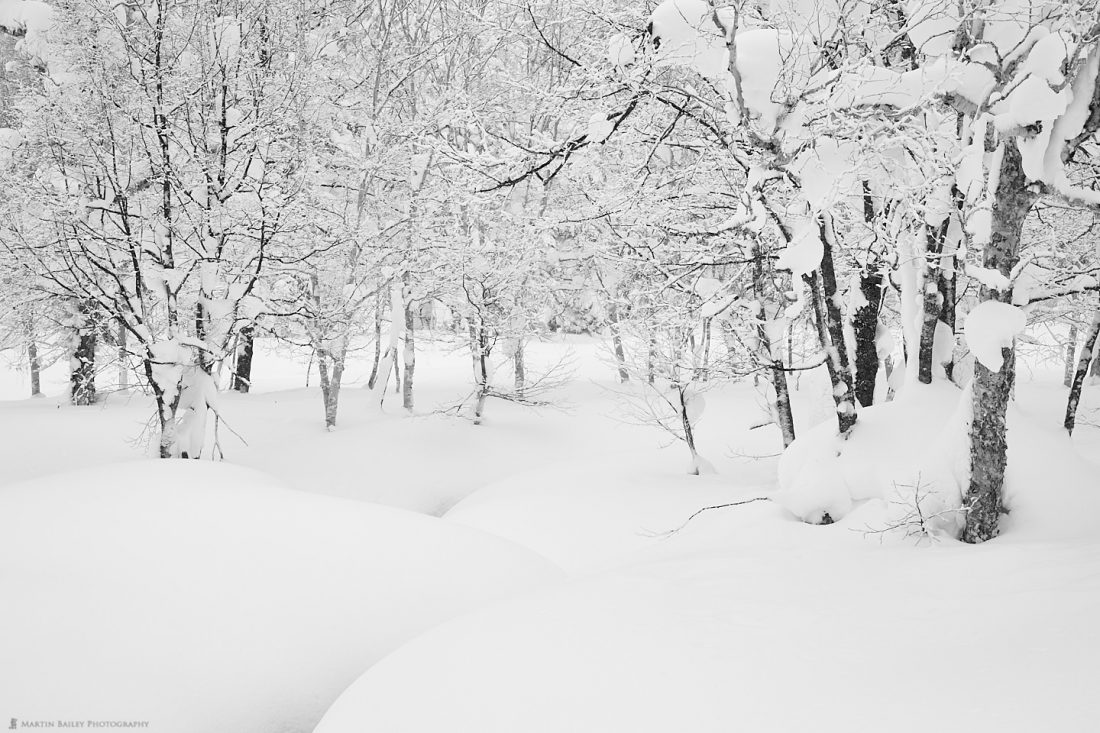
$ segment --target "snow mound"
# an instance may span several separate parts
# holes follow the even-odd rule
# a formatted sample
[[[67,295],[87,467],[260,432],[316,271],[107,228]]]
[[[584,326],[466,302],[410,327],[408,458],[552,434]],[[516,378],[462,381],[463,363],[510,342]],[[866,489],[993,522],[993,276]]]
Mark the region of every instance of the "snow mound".
[[[951,453],[934,439],[943,434],[959,403],[959,390],[952,385],[940,382],[932,385],[906,388],[895,401],[860,410],[859,420],[846,441],[839,438],[834,421],[823,423],[799,436],[780,458],[778,478],[780,489],[775,498],[799,518],[811,523],[820,523],[827,517],[835,521],[847,516],[856,505],[869,499],[889,497],[894,487],[928,485],[938,477],[931,474],[950,474]]]
[[[821,523],[826,515],[835,521],[848,517],[844,524],[853,529],[876,531],[901,524],[912,530],[916,521],[925,520],[931,533],[953,535],[963,518],[959,510],[969,475],[968,433],[971,395],[944,381],[927,385],[908,385],[896,401],[861,410],[859,421],[847,440],[840,440],[834,424],[824,423],[799,437],[779,461],[779,490],[773,498],[798,517],[810,523]],[[1100,535],[1100,479],[1094,465],[1083,459],[1061,427],[1060,404],[1046,399],[1038,409],[1013,402],[1008,411],[1008,461],[1005,480],[1005,505],[1009,513],[1001,529],[1016,538],[1049,539]]]
[[[0,489],[0,572],[6,596],[0,611],[0,709],[22,720],[146,720],[154,733],[310,731],[328,705],[364,669],[414,635],[453,616],[557,577],[558,570],[525,549],[455,524],[394,509],[283,489],[265,474],[228,465],[182,461],[146,461],[59,475]]]
[[[328,712],[314,733],[607,733],[851,731],[925,732],[933,720],[949,721],[946,729],[1030,733],[1037,730],[1090,731],[1100,710],[1100,667],[1094,663],[1100,635],[1095,619],[1100,609],[1100,557],[1096,547],[995,545],[918,548],[868,542],[851,533],[824,533],[820,528],[771,522],[767,528],[789,541],[742,545],[737,552],[709,552],[672,561],[636,565],[589,577],[488,608],[433,629],[380,662],[348,689]],[[724,532],[731,536],[749,527],[729,522]],[[928,716],[918,710],[931,700]]]
[[[667,469],[667,456],[652,452],[615,455],[602,459],[521,473],[478,490],[452,508],[443,518],[497,535],[526,546],[554,561],[569,573],[605,569],[666,548],[667,533],[703,507],[732,502],[760,494],[737,487],[717,475],[695,476]]]

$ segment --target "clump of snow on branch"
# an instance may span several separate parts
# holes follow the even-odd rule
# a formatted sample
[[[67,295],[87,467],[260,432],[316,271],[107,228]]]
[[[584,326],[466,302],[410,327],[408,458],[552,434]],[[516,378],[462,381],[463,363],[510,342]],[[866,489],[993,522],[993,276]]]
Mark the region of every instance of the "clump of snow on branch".
[[[978,360],[987,368],[995,372],[999,371],[1003,365],[1002,349],[1011,348],[1015,337],[1025,329],[1027,321],[1026,314],[1019,307],[998,301],[990,300],[979,304],[967,315],[964,331],[968,346]]]
[[[663,64],[687,66],[694,69],[702,76],[713,79],[722,78],[728,73],[729,55],[726,43],[713,20],[714,9],[705,0],[666,0],[655,9],[651,17],[652,33],[659,43],[659,58]]]
[[[589,121],[586,135],[588,140],[592,142],[603,142],[608,139],[614,130],[614,124],[605,113],[597,112],[592,115]]]
[[[820,265],[824,252],[824,245],[821,239],[819,228],[813,219],[806,219],[796,231],[789,245],[779,253],[777,267],[791,271],[793,277],[798,278],[811,274]]]

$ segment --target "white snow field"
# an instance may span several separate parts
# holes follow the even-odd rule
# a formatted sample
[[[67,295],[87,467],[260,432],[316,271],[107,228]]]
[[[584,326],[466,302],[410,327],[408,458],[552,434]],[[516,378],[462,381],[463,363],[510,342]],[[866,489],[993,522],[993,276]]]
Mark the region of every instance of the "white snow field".
[[[541,733],[795,731],[1020,731],[1094,732],[1100,714],[1097,615],[1100,611],[1100,546],[1095,541],[1014,543],[1008,538],[983,548],[882,546],[843,526],[824,528],[798,524],[774,505],[757,503],[698,520],[664,554],[498,605],[443,625],[405,646],[366,672],[331,709],[315,733],[430,733]]]
[[[775,486],[744,486],[738,495],[716,490],[731,478],[665,476],[641,458],[616,470],[596,464],[492,485],[461,502],[446,517],[526,543],[575,574],[569,583],[499,604],[442,625],[389,656],[361,677],[329,711],[316,733],[394,732],[531,733],[794,731],[1094,731],[1100,712],[1097,617],[1100,612],[1100,487],[1095,464],[1083,461],[1057,426],[1059,403],[1047,386],[1029,385],[1010,418],[1009,520],[1003,537],[976,548],[938,536],[934,521],[922,535],[911,509],[893,503],[890,481],[928,481],[931,493],[951,477],[951,455],[940,451],[951,436],[959,391],[951,386],[918,387],[909,398],[866,410],[847,446],[834,446],[828,423],[810,432],[802,452],[788,452],[806,480],[779,493],[780,502],[753,502],[705,512],[683,527],[683,520],[702,505],[750,500]],[[799,523],[779,504],[831,506],[841,490],[850,514],[826,527]]]
[[[533,365],[571,354],[577,372],[558,397],[563,408],[537,411],[491,402],[484,426],[432,412],[468,391],[468,356],[433,345],[418,364],[418,414],[380,407],[358,384],[363,364],[350,371],[336,432],[325,433],[317,388],[303,389],[306,363],[268,349],[256,356],[256,393],[222,396],[221,411],[248,446],[223,433],[226,462],[149,462],[137,439],[150,412],[145,397],[117,395],[90,409],[64,405],[62,372],[50,371],[46,399],[20,400],[18,374],[4,374],[0,407],[0,584],[0,716],[148,720],[150,731],[209,733],[534,733],[876,731],[1095,731],[1100,710],[1100,479],[1097,387],[1087,387],[1073,444],[1059,428],[1066,393],[1057,374],[1024,371],[1010,419],[1009,516],[1002,536],[977,547],[948,539],[954,469],[943,447],[960,428],[957,389],[940,384],[866,411],[846,446],[832,444],[827,386],[818,374],[803,374],[794,397],[800,440],[780,463],[778,431],[760,423],[760,400],[751,383],[707,392],[698,448],[718,473],[690,477],[688,452],[657,429],[623,421],[613,368],[601,361],[599,341],[574,337],[532,347]],[[920,534],[911,506],[895,503],[892,484],[917,480],[928,483],[929,534]],[[824,510],[839,520],[828,527],[799,522]],[[742,503],[689,516],[706,506]]]
[[[4,590],[0,613],[0,704],[5,716],[27,721],[87,720],[148,721],[150,730],[169,733],[309,731],[330,703],[357,673],[419,632],[475,606],[555,580],[561,572],[532,552],[494,537],[411,512],[285,489],[274,478],[249,469],[207,462],[142,461],[61,474],[0,489],[0,577]]]

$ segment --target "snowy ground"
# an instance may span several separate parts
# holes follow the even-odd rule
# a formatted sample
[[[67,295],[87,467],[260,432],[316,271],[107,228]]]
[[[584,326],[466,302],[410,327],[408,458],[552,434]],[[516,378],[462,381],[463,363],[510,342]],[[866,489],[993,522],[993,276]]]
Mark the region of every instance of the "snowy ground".
[[[545,560],[519,546],[433,518],[371,504],[309,494],[280,487],[268,474],[213,463],[146,461],[63,474],[0,490],[0,575],[9,594],[0,610],[0,703],[5,715],[23,720],[148,720],[154,730],[167,732],[222,731],[265,733],[275,730],[310,730],[347,680],[417,634],[462,612],[557,579],[561,573]]]
[[[225,395],[222,413],[247,444],[223,434],[227,465],[148,462],[139,440],[151,407],[145,397],[114,394],[96,408],[72,408],[63,403],[64,369],[47,372],[45,398],[27,401],[21,374],[8,370],[0,381],[0,578],[7,599],[0,611],[0,716],[24,719],[149,719],[151,731],[309,731],[345,687],[317,732],[722,731],[1096,730],[1100,684],[1100,475],[1078,459],[1098,457],[1100,429],[1085,424],[1071,446],[1056,433],[1065,392],[1055,376],[1038,373],[1019,387],[1018,408],[1036,427],[1020,428],[1019,507],[1004,537],[980,547],[878,534],[889,514],[869,501],[832,527],[807,526],[770,500],[706,512],[682,526],[698,508],[774,495],[779,439],[773,428],[747,429],[759,420],[758,397],[750,384],[710,393],[699,435],[701,453],[719,469],[716,476],[688,477],[686,451],[652,428],[623,421],[611,371],[595,341],[575,338],[533,348],[533,360],[550,363],[571,352],[577,369],[557,409],[537,411],[491,402],[485,426],[433,412],[467,391],[469,357],[437,347],[418,362],[418,415],[373,405],[356,364],[343,397],[338,431],[325,433],[317,388],[305,388],[305,362],[266,348],[257,356],[254,395]],[[829,416],[822,383],[807,375],[797,396],[797,421],[802,431]],[[1087,390],[1083,418],[1095,421],[1100,388]]]

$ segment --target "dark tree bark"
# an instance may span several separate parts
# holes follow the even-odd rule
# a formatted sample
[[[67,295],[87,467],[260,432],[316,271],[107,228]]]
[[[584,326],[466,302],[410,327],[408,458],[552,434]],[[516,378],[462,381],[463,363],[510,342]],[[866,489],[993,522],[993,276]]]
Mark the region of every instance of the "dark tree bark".
[[[926,244],[924,268],[924,291],[922,295],[922,324],[918,354],[918,381],[927,384],[931,383],[937,365],[933,363],[937,330],[941,322],[954,337],[956,322],[956,283],[954,273],[956,261],[954,250],[947,247],[952,224],[956,216],[962,219],[965,200],[956,185],[951,188],[951,195],[954,206],[939,227],[926,226]],[[946,379],[952,379],[954,366],[952,354],[942,365]]]
[[[882,299],[883,272],[877,256],[868,252],[868,262],[861,268],[859,288],[864,304],[852,314],[852,321],[855,352],[855,380],[854,389],[857,402],[865,408],[873,404],[878,372],[880,367],[877,343],[877,337]],[[862,183],[863,193],[863,216],[865,224],[872,232],[876,232],[876,207],[869,180]]]
[[[771,367],[772,380],[776,393],[776,415],[785,448],[794,442],[796,435],[786,370],[781,363],[776,362]]]
[[[944,304],[944,296],[940,285],[941,277],[941,267],[940,262],[949,225],[949,218],[938,228],[927,227],[923,293],[922,324],[918,353],[918,380],[924,384],[931,384],[933,377],[933,362],[935,335]]]
[[[176,429],[177,422],[176,415],[180,403],[181,391],[178,384],[171,397],[164,391],[164,386],[156,380],[152,355],[146,350],[142,363],[146,379],[153,392],[156,408],[159,431],[158,450],[158,457],[164,459],[175,457],[177,440]]]
[[[250,391],[254,345],[254,326],[250,324],[242,327],[239,333],[239,347],[232,389],[246,395]]]
[[[1071,436],[1075,426],[1075,421],[1084,383],[1089,371],[1089,367],[1100,331],[1100,309],[1098,309],[1088,331],[1071,380],[1064,422],[1064,427]]]
[[[941,266],[937,280],[941,296],[941,310],[939,319],[950,331],[952,335],[952,355],[950,359],[943,363],[946,378],[952,381],[954,369],[954,335],[956,331],[956,318],[957,282],[953,271],[949,274]],[[953,254],[951,259],[952,269],[955,265],[955,258]]]
[[[677,383],[676,388],[679,401],[679,409],[684,438],[691,455],[692,461],[691,475],[700,475],[700,458],[696,449],[694,430],[689,414],[688,406],[687,385]]]
[[[97,335],[94,319],[95,304],[81,299],[77,304],[77,324],[74,337],[75,341],[71,364],[70,388],[71,392],[71,401],[72,405],[85,406],[93,404],[96,399],[95,372],[96,367],[95,358]]]
[[[1003,510],[1003,487],[1007,456],[1006,414],[1015,379],[1015,356],[1013,348],[1002,349],[1005,364],[995,373],[976,361],[972,392],[972,420],[970,432],[970,479],[963,503],[966,511],[962,540],[969,543],[979,543],[995,537],[999,532],[999,520]],[[1019,257],[1023,225],[1038,196],[1029,189],[1019,150],[1012,139],[1003,142],[1003,153],[992,213],[991,239],[984,249],[983,266],[1009,276]],[[995,300],[1011,303],[1011,291],[1001,291],[983,286],[979,295],[982,301]]]
[[[759,358],[768,366],[768,370],[775,394],[775,415],[785,448],[794,442],[796,436],[786,370],[782,361],[781,348],[773,344],[766,322],[769,317],[766,299],[770,291],[769,284],[769,275],[775,274],[768,265],[770,261],[761,245],[757,243],[754,247],[753,256],[753,295],[761,305],[757,317],[757,337],[759,344]],[[770,317],[774,318],[779,313],[772,313]]]
[[[838,297],[836,276],[832,254],[834,239],[831,223],[823,217],[818,220],[823,249],[823,255],[819,269],[806,278],[811,288],[817,331],[821,345],[826,355],[826,364],[829,371],[840,436],[847,437],[857,420],[854,390],[854,381],[843,333],[843,318]]]
[[[856,352],[855,359],[856,370],[855,385],[856,398],[861,406],[868,407],[873,404],[880,362],[877,345],[877,336],[882,298],[883,273],[879,268],[866,268],[860,278],[860,288],[865,304],[856,310],[853,319]]]

